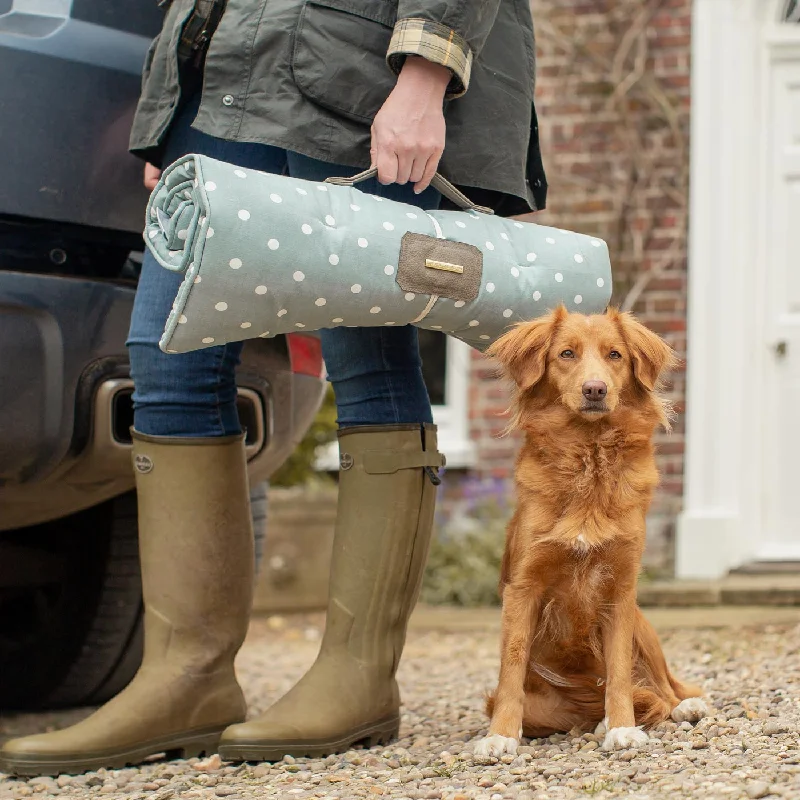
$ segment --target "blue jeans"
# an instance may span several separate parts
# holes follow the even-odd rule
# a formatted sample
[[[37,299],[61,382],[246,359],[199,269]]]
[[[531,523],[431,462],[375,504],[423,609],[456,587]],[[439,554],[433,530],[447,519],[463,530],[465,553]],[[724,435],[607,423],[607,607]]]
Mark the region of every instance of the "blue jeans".
[[[229,436],[241,432],[237,411],[235,371],[240,359],[242,343],[232,343],[183,354],[165,354],[157,346],[182,277],[159,266],[150,253],[146,250],[133,311],[128,342],[131,372],[134,383],[134,428],[148,435],[191,437]],[[321,331],[323,355],[336,398],[339,427],[385,424],[432,422],[430,400],[423,380],[416,328],[408,327],[342,328]],[[268,145],[225,141],[191,129],[200,96],[192,98],[177,115],[168,134],[164,159],[165,165],[188,153],[198,153],[247,168],[321,181],[332,175],[350,175],[355,171]],[[425,208],[437,208],[440,196],[432,189],[415,196],[411,184],[382,186],[374,178],[358,187],[364,191]]]

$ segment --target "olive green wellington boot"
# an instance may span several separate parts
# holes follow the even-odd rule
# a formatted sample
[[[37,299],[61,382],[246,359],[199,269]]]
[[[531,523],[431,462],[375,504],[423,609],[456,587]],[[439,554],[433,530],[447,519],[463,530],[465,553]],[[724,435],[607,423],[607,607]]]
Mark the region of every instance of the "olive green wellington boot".
[[[286,755],[316,757],[344,751],[356,744],[374,746],[398,736],[400,697],[395,675],[404,645],[408,620],[417,598],[428,551],[433,519],[438,468],[445,464],[438,451],[434,426],[398,425],[347,429],[340,432],[340,481],[326,628],[317,660],[302,680],[260,718],[227,729],[220,742],[220,757],[230,761],[276,761]]]
[[[58,732],[35,735],[7,742],[0,752],[0,771],[24,775],[74,773],[101,768],[120,768],[159,753],[182,759],[216,752],[220,734],[228,725],[245,719],[246,705],[234,673],[234,658],[245,637],[251,607],[254,576],[254,549],[243,436],[201,439],[150,437],[134,433],[133,454],[138,494],[140,554],[144,604],[144,658],[139,671],[125,690],[82,722]]]

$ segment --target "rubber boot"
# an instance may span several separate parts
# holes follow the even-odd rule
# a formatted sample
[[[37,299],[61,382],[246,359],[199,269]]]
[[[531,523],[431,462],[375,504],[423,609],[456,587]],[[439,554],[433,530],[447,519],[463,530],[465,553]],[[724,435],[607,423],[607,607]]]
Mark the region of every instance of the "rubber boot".
[[[168,758],[187,758],[216,752],[221,732],[230,724],[245,719],[246,704],[234,673],[234,658],[246,635],[252,600],[254,573],[254,549],[243,436],[201,439],[151,437],[134,433],[133,456],[138,496],[139,541],[144,603],[144,656],[140,669],[126,689],[82,722],[64,730],[8,741],[0,752],[0,771],[24,775],[75,773],[102,768],[120,768],[140,762],[153,754],[166,753]]]
[[[396,738],[399,728],[400,696],[395,675],[404,645],[408,620],[418,595],[430,542],[439,469],[445,461],[438,452],[434,426],[398,425],[347,429],[340,432],[340,479],[326,628],[317,660],[301,681],[260,718],[226,729],[220,743],[220,758],[230,761],[277,761],[285,755],[317,757],[345,751],[356,744],[373,746]]]

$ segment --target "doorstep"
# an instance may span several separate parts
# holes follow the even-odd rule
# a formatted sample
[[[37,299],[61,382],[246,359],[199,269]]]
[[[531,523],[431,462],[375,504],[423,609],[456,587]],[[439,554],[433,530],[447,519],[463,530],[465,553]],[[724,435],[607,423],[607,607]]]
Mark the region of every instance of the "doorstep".
[[[778,574],[764,575],[733,574],[715,581],[685,580],[642,582],[639,586],[638,599],[641,607],[677,608],[719,606],[800,606],[800,574]]]
[[[800,625],[800,607],[748,606],[718,606],[713,607],[645,608],[643,613],[659,634],[678,629],[743,628],[773,625]],[[409,631],[415,634],[462,634],[480,632],[499,634],[501,625],[501,617],[499,608],[464,608],[427,606],[419,604],[411,616]]]

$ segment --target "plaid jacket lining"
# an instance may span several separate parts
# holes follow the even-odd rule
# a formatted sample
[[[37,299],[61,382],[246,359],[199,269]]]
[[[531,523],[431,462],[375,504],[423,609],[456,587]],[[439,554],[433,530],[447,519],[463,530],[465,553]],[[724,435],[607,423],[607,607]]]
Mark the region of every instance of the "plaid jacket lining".
[[[415,18],[408,18],[397,21],[387,55],[387,63],[394,72],[399,75],[406,55],[416,55],[446,67],[454,74],[445,95],[451,99],[465,94],[469,85],[473,56],[472,50],[463,38],[447,26],[437,22]]]

